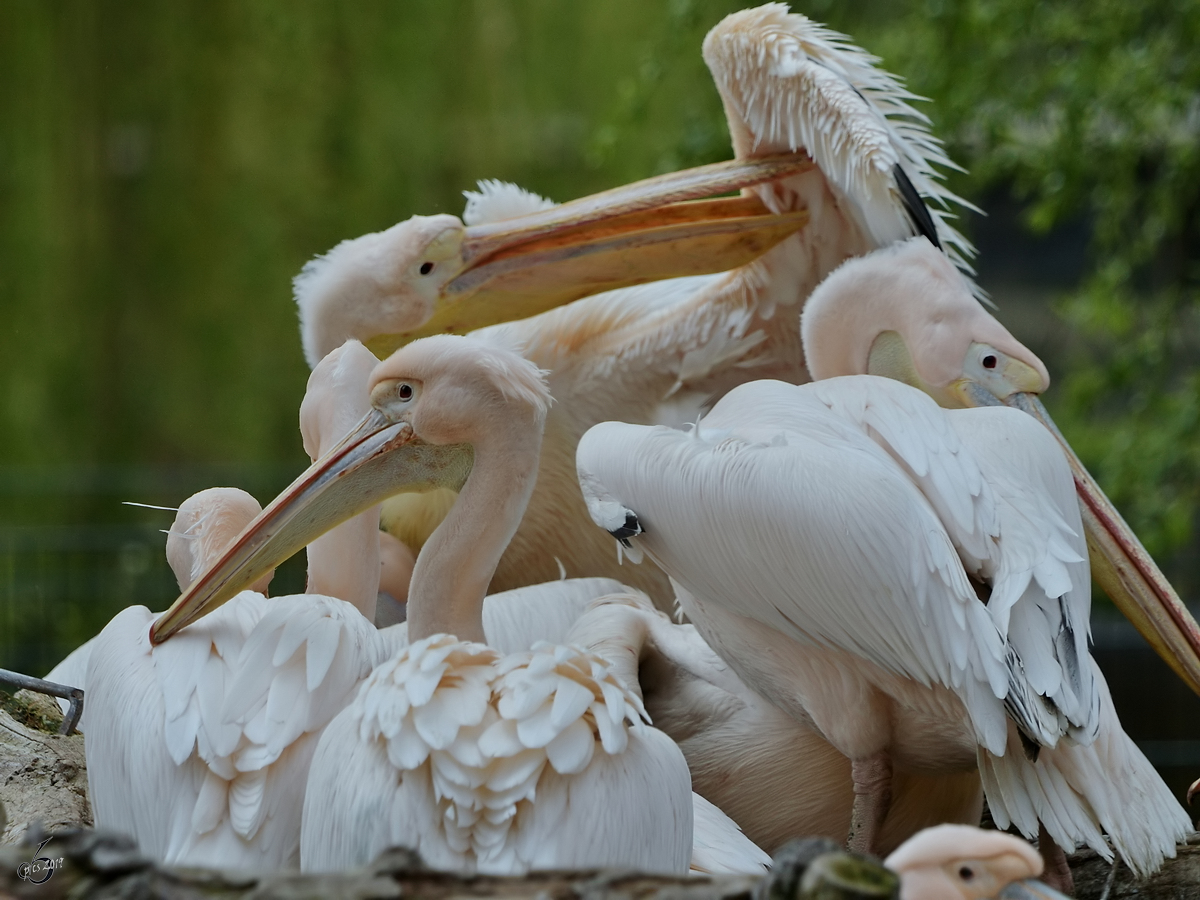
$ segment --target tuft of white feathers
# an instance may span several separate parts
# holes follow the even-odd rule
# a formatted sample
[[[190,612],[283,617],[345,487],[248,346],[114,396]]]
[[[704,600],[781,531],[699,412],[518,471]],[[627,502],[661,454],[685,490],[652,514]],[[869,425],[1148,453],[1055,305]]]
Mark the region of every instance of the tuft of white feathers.
[[[481,225],[510,219],[551,208],[556,205],[553,201],[526,190],[514,184],[493,179],[485,179],[477,183],[479,191],[463,191],[467,203],[462,217],[465,225]]]

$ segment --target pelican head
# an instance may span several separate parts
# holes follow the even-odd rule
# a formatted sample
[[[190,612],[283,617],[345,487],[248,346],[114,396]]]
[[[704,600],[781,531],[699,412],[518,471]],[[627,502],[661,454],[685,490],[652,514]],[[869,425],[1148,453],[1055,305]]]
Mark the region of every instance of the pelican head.
[[[885,866],[901,875],[900,900],[983,900],[988,897],[1008,900],[1065,900],[1065,895],[1035,879],[1044,869],[1043,859],[1027,842],[1003,832],[987,831],[964,825],[942,825],[923,830],[905,842],[885,860]]]
[[[445,335],[423,339],[406,346],[375,367],[367,382],[371,408],[340,441],[319,458],[236,537],[222,556],[198,576],[151,628],[151,640],[158,644],[184,626],[217,608],[277,565],[327,531],[394,494],[445,488],[460,492],[473,466],[477,447],[486,447],[490,434],[524,434],[535,461],[550,400],[541,370],[516,354],[464,337]],[[534,485],[531,477],[523,502]]]
[[[814,291],[804,309],[801,326],[807,362],[814,380],[850,374],[878,374],[900,380],[929,393],[944,409],[996,404],[1019,392],[1040,393],[1049,388],[1049,376],[1044,364],[973,298],[970,284],[950,260],[923,237],[915,237],[842,264]]]
[[[812,294],[802,315],[801,332],[807,361],[814,380],[849,374],[874,374],[902,381],[929,393],[942,407],[957,408],[1004,404],[1018,408],[1040,420],[1056,437],[1072,468],[1088,543],[1093,577],[1175,672],[1200,694],[1200,629],[1156,564],[1068,444],[1037,396],[1050,386],[1046,366],[973,298],[970,285],[948,259],[921,236],[849,261],[833,272]]]
[[[294,284],[305,352],[311,367],[350,337],[361,341],[381,358],[416,337],[467,331],[500,322],[524,318],[587,295],[664,278],[723,271],[749,262],[804,226],[807,210],[772,215],[757,197],[701,199],[811,169],[809,157],[802,153],[723,163],[665,175],[549,208],[541,201],[521,216],[466,225],[451,215],[415,216],[386,230],[342,242],[304,267]],[[493,215],[509,215],[512,206],[492,202]]]
[[[225,548],[262,509],[260,505],[251,495],[238,488],[208,488],[191,496],[180,505],[171,528],[167,531],[166,552],[167,559],[181,590],[198,577],[209,563],[218,558]],[[250,590],[265,594],[274,573],[273,568],[261,573],[256,581],[248,586]]]

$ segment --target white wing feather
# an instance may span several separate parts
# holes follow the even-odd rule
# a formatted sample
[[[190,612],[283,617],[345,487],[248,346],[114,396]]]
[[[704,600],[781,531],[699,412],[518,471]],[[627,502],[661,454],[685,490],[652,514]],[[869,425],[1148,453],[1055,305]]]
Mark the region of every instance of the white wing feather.
[[[1006,647],[1010,670],[1010,709],[1028,733],[1044,745],[1053,747],[1064,732],[1085,743],[1095,737],[1099,702],[1086,661],[1090,589],[1086,549],[1071,473],[1049,432],[1029,416],[1007,408],[959,410],[948,416],[926,396],[895,381],[859,377],[824,380],[811,388],[833,413],[860,427],[894,457],[933,506],[967,571],[991,586],[986,609]]]
[[[736,823],[717,807],[698,794],[693,793],[694,834],[690,872],[695,875],[751,874],[762,875],[771,867],[771,857],[746,837]]]
[[[413,846],[432,867],[509,874],[545,867],[623,865],[657,871],[684,871],[691,844],[690,801],[679,814],[675,794],[687,801],[691,786],[683,757],[670,739],[637,723],[644,715],[639,699],[613,678],[599,658],[572,648],[540,644],[531,652],[502,658],[488,647],[437,635],[411,645],[372,672],[355,699],[321,740],[310,774],[301,837],[302,867],[311,872],[363,863],[385,845]],[[370,790],[341,787],[341,782],[361,780]]]
[[[628,590],[620,582],[606,578],[573,578],[515,589],[490,595],[485,600],[483,611],[483,626],[488,645],[502,653],[515,653],[531,649],[538,641],[557,643],[568,642],[568,633],[572,625],[596,598]]]
[[[941,683],[964,698],[980,742],[1002,748],[1006,731],[1000,699],[1008,693],[1003,643],[977,598],[931,505],[878,443],[832,413],[811,386],[797,387],[777,382],[758,382],[736,388],[690,434],[609,423],[592,430],[579,445],[578,466],[638,514],[646,534],[638,540],[686,589],[701,597],[722,597],[722,604],[808,645],[838,647],[921,684]]]
[[[831,186],[839,205],[876,248],[918,233],[904,208],[894,170],[900,166],[918,193],[938,204],[929,210],[938,237],[956,263],[970,273],[966,260],[974,253],[968,241],[949,225],[951,205],[974,208],[941,185],[939,168],[957,168],[928,129],[928,119],[910,104],[919,97],[906,90],[898,79],[874,65],[880,60],[850,43],[848,38],[801,15],[789,13],[786,4],[772,3],[728,16],[708,34],[703,54],[724,101],[739,156],[805,148]],[[759,191],[766,201],[777,187]]]
[[[143,852],[171,864],[234,866],[266,870],[298,866],[301,790],[318,736],[382,654],[375,630],[353,607],[339,600],[317,596],[270,600],[246,591],[215,612],[151,651],[147,631],[154,616],[140,606],[120,613],[96,639],[88,672],[88,699],[94,719],[104,722],[86,744],[99,824],[133,834]]]

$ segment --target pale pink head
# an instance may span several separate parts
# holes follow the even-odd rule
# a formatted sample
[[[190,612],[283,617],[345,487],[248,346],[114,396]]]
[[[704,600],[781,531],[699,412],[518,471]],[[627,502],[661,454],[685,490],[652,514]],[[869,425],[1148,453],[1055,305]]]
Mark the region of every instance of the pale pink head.
[[[1063,896],[1043,884],[1029,881],[1042,873],[1045,864],[1038,852],[1024,840],[1002,832],[984,830],[970,826],[947,824],[923,830],[905,842],[885,860],[885,865],[901,876],[901,900],[989,900],[1000,896],[1053,898]],[[1010,886],[1021,885],[1016,892]]]
[[[241,531],[261,512],[261,506],[249,493],[236,488],[218,487],[200,491],[183,502],[167,535],[166,556],[181,590],[185,589],[211,565],[216,562]],[[265,593],[274,573],[273,568],[249,586],[250,590]]]
[[[981,389],[1000,401],[1016,392],[1040,393],[1049,386],[1049,376],[1043,363],[978,303],[968,283],[947,257],[921,236],[849,261],[833,272],[809,297],[800,323],[807,363],[814,380],[853,374],[877,374],[902,380],[931,394],[943,407],[978,406],[981,400],[971,394]]]

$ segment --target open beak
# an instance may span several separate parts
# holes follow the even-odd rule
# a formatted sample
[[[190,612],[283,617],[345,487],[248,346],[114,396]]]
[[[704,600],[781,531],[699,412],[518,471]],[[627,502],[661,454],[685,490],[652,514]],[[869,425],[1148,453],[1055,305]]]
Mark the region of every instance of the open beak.
[[[815,165],[805,153],[797,153],[721,163],[655,177],[514,219],[467,228],[463,248],[464,268],[446,285],[430,319],[413,331],[376,336],[367,345],[381,359],[416,338],[445,333],[463,333],[489,325],[529,317],[588,295],[662,279],[719,272],[745,265],[805,226],[808,210],[773,215],[756,196],[704,199],[806,171]]]
[[[1067,896],[1039,880],[1033,879],[1011,882],[997,896],[997,900],[1071,900]]]
[[[330,451],[314,463],[249,524],[229,546],[215,565],[211,566],[150,626],[151,643],[161,643],[181,628],[212,611],[254,583],[260,577],[340,522],[363,512],[399,490],[421,491],[437,487],[462,488],[474,459],[470,445],[437,446],[416,439],[408,423],[393,423],[373,409]]]
[[[1071,448],[1036,395],[1018,391],[1005,399],[1004,403],[1034,416],[1055,436],[1067,457],[1073,473],[1088,545],[1092,576],[1155,650],[1196,693],[1200,695],[1200,628],[1162,572]]]

